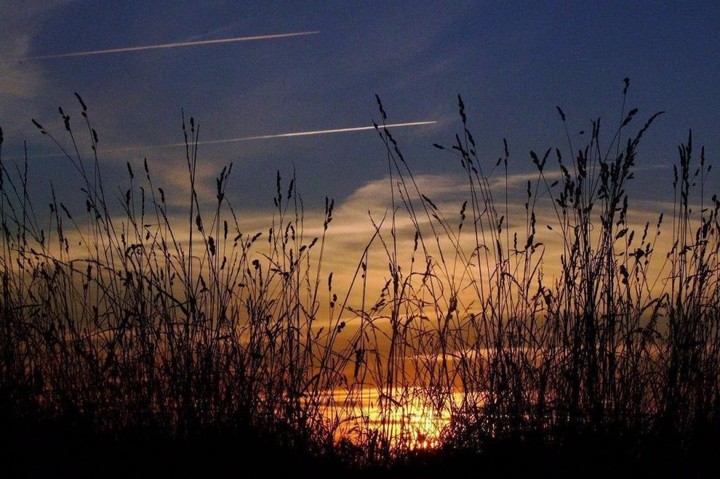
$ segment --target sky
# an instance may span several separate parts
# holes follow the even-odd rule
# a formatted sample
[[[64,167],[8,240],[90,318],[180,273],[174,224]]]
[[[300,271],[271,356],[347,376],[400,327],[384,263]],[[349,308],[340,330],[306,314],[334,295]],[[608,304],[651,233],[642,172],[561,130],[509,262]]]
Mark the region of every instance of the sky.
[[[579,131],[590,131],[590,119],[602,117],[607,142],[621,119],[623,78],[631,78],[626,109],[640,108],[632,127],[638,129],[655,111],[665,111],[645,136],[637,160],[637,170],[651,172],[634,181],[630,198],[651,203],[668,198],[678,146],[692,129],[695,143],[705,145],[709,162],[720,155],[720,3],[713,1],[681,2],[465,1],[440,2],[198,1],[115,2],[92,0],[30,0],[20,3],[0,0],[0,127],[4,130],[3,159],[9,162],[21,159],[26,141],[31,186],[40,198],[52,185],[61,197],[75,198],[81,185],[76,173],[32,124],[33,118],[66,142],[58,106],[71,116],[82,150],[89,152],[75,91],[82,96],[99,139],[99,156],[108,185],[127,185],[126,161],[139,170],[146,157],[157,183],[178,194],[188,187],[183,149],[173,145],[182,143],[181,110],[200,124],[199,178],[210,192],[223,165],[234,164],[227,194],[237,209],[259,215],[271,209],[277,170],[287,180],[295,171],[298,187],[309,212],[323,208],[325,196],[335,199],[337,212],[346,214],[345,232],[353,232],[354,220],[369,226],[366,211],[374,205],[381,216],[387,163],[384,147],[371,123],[382,121],[374,95],[381,97],[390,124],[411,124],[392,129],[409,164],[436,203],[455,192],[461,165],[454,156],[432,147],[433,143],[450,146],[460,127],[457,97],[462,96],[480,157],[492,165],[502,153],[504,137],[510,149],[510,174],[520,178],[534,170],[528,153],[556,147],[567,150],[567,139],[555,106],[565,111],[571,136],[580,143]],[[718,191],[718,177],[711,177],[709,186]]]

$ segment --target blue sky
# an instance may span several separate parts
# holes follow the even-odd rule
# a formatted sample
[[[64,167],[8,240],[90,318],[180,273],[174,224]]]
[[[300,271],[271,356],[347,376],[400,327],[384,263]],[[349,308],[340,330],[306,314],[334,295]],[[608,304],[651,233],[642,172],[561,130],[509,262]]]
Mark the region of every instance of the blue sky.
[[[80,186],[65,160],[45,155],[58,151],[32,127],[33,118],[63,137],[57,107],[61,105],[79,127],[81,118],[73,92],[82,94],[100,138],[100,157],[109,183],[126,183],[126,160],[139,168],[146,156],[161,183],[183,187],[177,175],[185,167],[181,149],[148,147],[181,142],[180,110],[201,124],[201,140],[207,141],[285,133],[367,126],[380,119],[374,95],[382,98],[391,123],[431,121],[435,124],[397,129],[395,134],[415,174],[441,177],[460,173],[454,159],[431,147],[432,143],[450,144],[458,128],[457,95],[462,94],[481,157],[492,163],[502,152],[502,138],[508,139],[512,174],[532,171],[529,149],[565,148],[564,131],[554,106],[560,105],[567,114],[571,133],[589,129],[589,119],[602,116],[608,140],[620,116],[623,77],[631,80],[628,105],[640,108],[635,129],[655,111],[667,111],[650,130],[641,147],[637,167],[654,172],[635,182],[633,197],[652,199],[671,188],[670,166],[676,158],[676,148],[692,127],[696,143],[704,144],[711,162],[720,153],[720,41],[720,2],[495,2],[473,1],[433,2],[157,1],[145,2],[73,1],[0,1],[0,125],[5,133],[3,156],[8,160],[21,156],[23,142],[27,140],[33,188],[43,193],[51,181],[58,191],[70,197]],[[382,144],[373,130],[344,133],[200,145],[201,174],[210,187],[223,165],[234,162],[231,189],[235,205],[256,209],[271,206],[276,169],[288,177],[296,167],[300,190],[309,208],[322,205],[326,195],[341,204],[387,174]],[[311,34],[262,40],[44,59],[33,57],[100,50],[298,32],[317,32]]]

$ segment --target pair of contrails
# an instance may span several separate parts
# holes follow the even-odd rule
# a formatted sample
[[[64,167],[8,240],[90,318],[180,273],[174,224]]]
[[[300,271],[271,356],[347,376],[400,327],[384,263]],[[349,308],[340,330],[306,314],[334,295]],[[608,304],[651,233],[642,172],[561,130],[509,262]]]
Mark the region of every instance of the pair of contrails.
[[[237,37],[218,39],[181,42],[97,50],[33,56],[23,58],[27,60],[42,60],[102,55],[135,52],[153,50],[191,47],[218,44],[279,39],[317,34],[318,30],[298,32],[252,36]],[[246,141],[309,136],[362,131],[374,129],[374,125],[357,127],[340,128],[275,134],[236,138],[202,141],[201,144],[216,144]],[[418,121],[412,122],[389,124],[385,127],[407,127],[427,125],[437,123],[433,121]],[[169,145],[160,145],[159,147],[181,146],[174,144]],[[117,150],[137,149],[133,148],[120,148]]]

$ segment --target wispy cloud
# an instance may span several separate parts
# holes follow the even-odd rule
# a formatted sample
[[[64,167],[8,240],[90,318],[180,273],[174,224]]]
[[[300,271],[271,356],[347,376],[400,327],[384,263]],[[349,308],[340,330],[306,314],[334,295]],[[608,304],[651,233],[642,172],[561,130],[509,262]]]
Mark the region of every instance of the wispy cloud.
[[[176,48],[180,48],[219,44],[253,41],[269,40],[311,35],[319,33],[319,31],[305,31],[297,32],[251,36],[247,36],[217,39],[178,42],[150,45],[127,47],[64,53],[58,54],[40,55],[25,57],[20,59],[27,60],[40,60],[101,55],[132,52]],[[16,60],[19,58],[15,58],[11,60]]]
[[[26,127],[24,122],[14,120],[20,118],[25,118],[29,111],[35,111],[41,92],[45,91],[48,82],[44,75],[42,66],[38,62],[3,61],[3,59],[23,59],[31,50],[34,37],[41,32],[45,21],[63,7],[73,2],[69,0],[29,0],[21,2],[0,1],[0,119],[8,143],[14,138],[25,136],[24,132]]]

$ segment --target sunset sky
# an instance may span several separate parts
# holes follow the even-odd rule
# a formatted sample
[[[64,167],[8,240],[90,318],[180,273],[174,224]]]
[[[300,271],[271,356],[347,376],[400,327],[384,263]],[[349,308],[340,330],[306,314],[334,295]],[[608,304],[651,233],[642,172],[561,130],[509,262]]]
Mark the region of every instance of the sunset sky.
[[[158,411],[159,422],[185,434],[185,424],[216,424],[193,411],[205,408],[204,397],[232,398],[268,424],[312,424],[282,404],[300,405],[314,393],[321,417],[336,418],[340,435],[364,434],[380,423],[389,436],[414,430],[410,446],[434,447],[450,423],[479,442],[455,442],[485,449],[485,438],[525,437],[526,426],[549,432],[553,443],[565,444],[565,425],[594,427],[637,417],[649,433],[672,431],[671,416],[685,404],[693,405],[677,424],[703,424],[718,352],[717,329],[717,230],[707,242],[691,232],[703,211],[693,190],[691,219],[673,213],[673,166],[691,129],[696,162],[703,144],[708,162],[717,165],[705,178],[703,206],[720,185],[720,1],[232,1],[0,0],[0,125],[2,129],[0,199],[3,226],[1,268],[19,273],[5,294],[18,336],[17,351],[28,357],[26,381],[40,403],[66,394],[38,370],[60,371],[55,360],[72,352],[95,379],[86,383],[71,370],[51,373],[76,380],[78,392],[105,384],[96,401],[124,425],[133,425],[136,403]],[[599,151],[617,152],[613,137],[631,108],[640,110],[620,136],[623,143],[661,110],[637,149],[634,178],[622,186],[631,211],[599,219],[600,210],[620,212],[614,193],[586,198],[589,183],[597,190],[598,167],[576,183],[568,209],[555,195],[564,185],[553,154],[541,180],[530,157],[558,147],[567,163],[590,141],[593,119],[602,118]],[[92,141],[76,96],[81,96],[98,139],[97,155],[110,212],[85,196],[98,191],[61,149],[80,155],[92,176]],[[452,146],[462,129],[457,96],[462,97],[480,168],[492,177],[470,180]],[[412,173],[412,187],[393,189],[386,147],[372,123],[387,123]],[[199,128],[196,184],[190,184],[182,124],[192,117]],[[293,174],[303,203],[277,214],[276,172],[282,176],[283,194]],[[216,178],[232,163],[222,215],[215,216]],[[120,374],[127,374],[130,394],[116,394],[130,417],[101,395],[126,390]],[[645,235],[661,211],[668,214],[662,233]],[[367,434],[369,458],[386,436]],[[329,197],[335,205],[329,233],[323,227]],[[142,187],[142,219],[132,212]],[[66,132],[61,112],[69,114],[73,137]],[[167,392],[154,371],[167,371]],[[508,148],[508,170],[496,167]],[[152,186],[142,173],[144,159],[150,167]],[[216,418],[236,416],[223,406]],[[219,393],[238,384],[239,395]],[[76,309],[85,323],[76,332]],[[161,187],[164,201],[150,204]],[[681,429],[673,438],[695,437]]]
[[[33,118],[64,139],[58,105],[70,114],[85,146],[75,92],[83,96],[99,138],[100,159],[108,183],[127,184],[126,160],[138,168],[147,157],[159,185],[179,191],[185,186],[183,149],[171,146],[182,142],[181,109],[200,123],[200,179],[210,188],[223,165],[234,163],[229,190],[234,206],[259,211],[272,207],[276,169],[288,178],[295,166],[301,193],[308,209],[322,208],[325,196],[335,198],[338,212],[363,212],[358,219],[367,222],[367,205],[355,204],[358,200],[379,201],[374,187],[387,173],[383,144],[368,126],[380,119],[374,95],[382,97],[389,123],[418,123],[393,130],[414,172],[424,179],[434,201],[451,192],[460,167],[452,156],[432,148],[433,143],[450,145],[458,129],[457,94],[463,97],[480,156],[492,164],[502,153],[503,137],[509,141],[511,175],[532,171],[529,150],[568,149],[556,104],[567,114],[571,135],[590,128],[590,119],[602,116],[606,142],[619,121],[624,77],[631,78],[628,106],[641,109],[633,125],[635,131],[653,112],[664,110],[642,143],[637,168],[651,172],[633,183],[632,198],[652,200],[670,190],[677,148],[692,127],[696,144],[705,144],[710,162],[720,154],[720,41],[720,5],[716,2],[413,2],[175,1],[135,2],[29,0],[19,5],[9,0],[0,0],[0,126],[4,131],[3,159],[20,159],[27,140],[32,189],[42,195],[51,181],[62,197],[72,197],[80,188],[76,174],[32,124]]]

